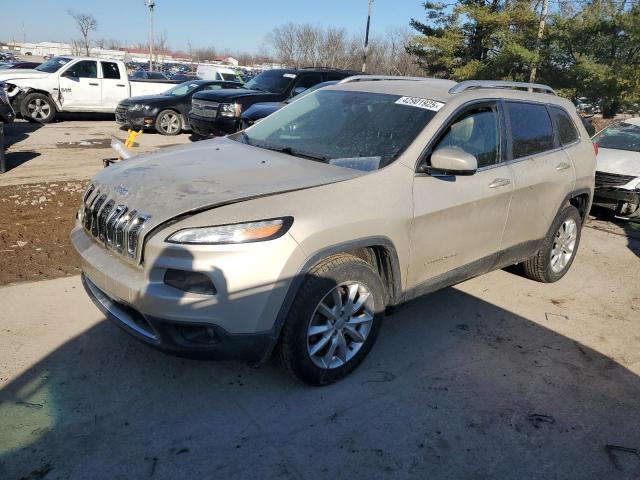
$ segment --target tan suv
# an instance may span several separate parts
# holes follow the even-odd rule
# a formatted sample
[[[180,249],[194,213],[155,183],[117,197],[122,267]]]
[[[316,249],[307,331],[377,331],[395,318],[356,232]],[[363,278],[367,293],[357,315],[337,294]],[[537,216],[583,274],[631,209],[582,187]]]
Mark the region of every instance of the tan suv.
[[[359,78],[319,90],[292,103],[241,133],[133,158],[102,170],[93,180],[83,200],[71,238],[82,259],[85,289],[106,315],[138,339],[164,350],[241,358],[260,365],[276,348],[287,368],[302,381],[325,385],[349,373],[363,360],[375,342],[386,309],[435,290],[508,265],[522,263],[527,277],[551,283],[565,275],[577,252],[582,224],[593,200],[595,151],[573,105],[544,85],[373,77]]]

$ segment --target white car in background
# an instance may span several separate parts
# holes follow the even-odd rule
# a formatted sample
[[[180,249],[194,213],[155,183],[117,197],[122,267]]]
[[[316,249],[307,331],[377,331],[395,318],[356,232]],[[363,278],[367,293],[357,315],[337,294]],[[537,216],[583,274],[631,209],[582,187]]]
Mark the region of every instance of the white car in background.
[[[591,140],[597,145],[598,150],[595,183],[595,191],[594,204],[612,208],[618,218],[640,221],[640,118],[632,118],[611,125],[594,135]]]

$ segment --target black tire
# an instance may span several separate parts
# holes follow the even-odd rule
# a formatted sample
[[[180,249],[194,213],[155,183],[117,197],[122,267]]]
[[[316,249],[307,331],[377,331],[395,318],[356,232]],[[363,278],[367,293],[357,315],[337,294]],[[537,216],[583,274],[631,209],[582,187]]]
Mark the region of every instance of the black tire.
[[[157,132],[163,135],[172,136],[178,135],[182,131],[183,127],[183,122],[182,117],[179,113],[171,109],[167,109],[160,112],[156,118],[155,127]],[[172,118],[176,119],[177,123],[177,129],[168,127],[169,124],[165,124],[165,119]]]
[[[537,254],[523,262],[523,269],[526,276],[530,279],[545,283],[552,283],[557,281],[565,275],[571,266],[575,258],[580,243],[582,224],[582,220],[578,210],[572,206],[565,206],[558,214],[540,249]],[[552,252],[560,229],[563,224],[570,219],[574,220],[576,227],[576,237],[571,256],[562,270],[558,272],[553,270],[551,263]]]
[[[326,259],[313,268],[306,276],[297,293],[284,325],[278,348],[282,363],[294,377],[310,385],[328,385],[346,376],[358,366],[368,354],[376,340],[384,314],[384,286],[376,270],[364,260],[348,254],[337,254]],[[353,357],[340,366],[333,368],[321,368],[312,361],[307,345],[307,332],[316,308],[325,295],[337,286],[350,281],[359,283],[367,288],[373,299],[373,322],[366,338]]]
[[[21,113],[24,119],[28,120],[29,122],[45,124],[50,123],[55,119],[56,109],[54,102],[49,96],[38,93],[33,93],[26,96],[21,107]]]

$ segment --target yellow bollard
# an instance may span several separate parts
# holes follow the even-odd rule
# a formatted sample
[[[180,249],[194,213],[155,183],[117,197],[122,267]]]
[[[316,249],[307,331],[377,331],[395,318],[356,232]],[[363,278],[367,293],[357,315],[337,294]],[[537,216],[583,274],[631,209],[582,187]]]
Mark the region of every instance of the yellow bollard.
[[[137,131],[130,129],[128,131],[128,137],[126,141],[125,140],[125,145],[128,149],[132,148],[136,138],[138,136],[144,132],[141,128],[139,131]]]

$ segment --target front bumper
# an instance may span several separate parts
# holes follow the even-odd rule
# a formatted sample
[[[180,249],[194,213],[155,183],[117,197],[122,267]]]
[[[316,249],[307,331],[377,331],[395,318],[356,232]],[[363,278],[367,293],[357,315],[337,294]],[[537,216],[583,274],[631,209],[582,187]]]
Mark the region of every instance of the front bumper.
[[[144,265],[133,265],[91,237],[78,224],[71,234],[71,241],[80,256],[84,283],[91,298],[102,311],[129,333],[148,344],[167,351],[204,353],[215,358],[241,358],[255,364],[266,360],[278,337],[281,317],[281,309],[293,278],[305,256],[289,233],[274,241],[232,245],[176,245],[163,242],[169,232],[159,232],[144,243]],[[209,277],[216,290],[216,294],[208,295],[186,292],[167,284],[164,279],[168,269],[202,273]]]
[[[137,339],[153,347],[169,353],[184,354],[213,359],[239,359],[255,365],[262,363],[272,350],[274,341],[271,334],[248,334],[232,335],[217,325],[183,322],[176,322],[147,315],[144,315],[131,306],[113,299],[100,289],[83,273],[81,277],[82,283],[89,297],[108,319]]]
[[[635,189],[631,189],[611,187],[597,187],[594,191],[594,204],[603,207],[613,209],[618,218],[632,220],[640,219],[640,183]]]
[[[118,108],[115,113],[116,124],[123,126],[134,128],[141,128],[154,129],[155,125],[157,112],[151,114],[144,111],[131,111]]]
[[[204,137],[208,137],[224,135],[234,133],[238,131],[240,127],[240,119],[233,117],[206,117],[192,113],[189,113],[188,120],[191,130],[196,134]]]

